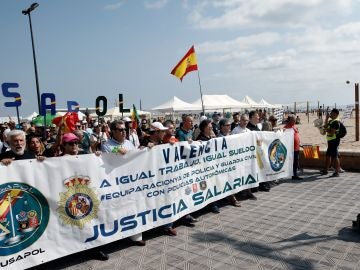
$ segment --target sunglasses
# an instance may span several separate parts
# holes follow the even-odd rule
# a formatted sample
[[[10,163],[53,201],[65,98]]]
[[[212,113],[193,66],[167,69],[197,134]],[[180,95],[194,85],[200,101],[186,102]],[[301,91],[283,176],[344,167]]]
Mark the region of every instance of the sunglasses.
[[[115,128],[114,131],[124,132],[126,129],[122,128]]]
[[[68,142],[67,144],[71,146],[77,145],[80,144],[76,141],[72,141],[74,142]]]

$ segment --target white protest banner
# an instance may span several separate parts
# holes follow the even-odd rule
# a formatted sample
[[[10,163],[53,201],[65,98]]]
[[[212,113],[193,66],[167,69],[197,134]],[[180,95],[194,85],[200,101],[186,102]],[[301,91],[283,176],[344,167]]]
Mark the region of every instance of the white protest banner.
[[[3,269],[20,269],[30,267],[74,253],[105,244],[172,222],[213,202],[242,190],[258,186],[259,182],[268,181],[291,176],[293,163],[293,132],[251,132],[214,139],[206,142],[181,142],[174,145],[167,144],[140,151],[129,152],[123,156],[119,154],[104,154],[98,158],[95,154],[49,158],[42,162],[31,160],[16,161],[8,166],[0,166],[0,264]]]
[[[277,125],[281,125],[282,124],[284,119],[283,120],[284,114],[284,109],[282,108],[280,109],[275,109],[274,111],[274,115],[277,119]]]
[[[344,111],[340,121],[344,124],[345,124],[346,120],[350,119],[352,112],[354,108],[354,105],[347,105],[345,111]]]

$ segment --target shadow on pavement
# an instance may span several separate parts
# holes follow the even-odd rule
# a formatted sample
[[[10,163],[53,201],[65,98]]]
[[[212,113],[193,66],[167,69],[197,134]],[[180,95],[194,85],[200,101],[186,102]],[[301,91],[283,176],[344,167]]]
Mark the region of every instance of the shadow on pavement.
[[[226,242],[231,245],[236,249],[249,254],[281,262],[287,265],[287,269],[299,269],[299,267],[305,269],[314,269],[314,265],[311,259],[304,259],[299,256],[293,255],[289,257],[281,256],[281,252],[301,246],[313,245],[314,244],[333,240],[337,240],[360,243],[360,234],[351,229],[351,227],[345,227],[338,231],[338,235],[315,235],[313,236],[305,232],[271,244],[282,243],[290,243],[287,245],[279,245],[279,247],[269,247],[269,244],[266,245],[250,241],[240,241],[234,238],[228,236],[221,233],[213,232],[204,234],[198,233],[193,236],[198,242]]]
[[[319,173],[309,172],[305,172],[300,175],[300,177],[303,179],[297,180],[287,179],[283,179],[279,182],[282,183],[299,184],[305,182],[311,182],[320,180],[331,177],[331,173],[328,175],[322,175]]]
[[[216,233],[210,232],[212,233],[199,234],[201,233],[196,234],[193,236],[197,241],[202,242],[226,242],[231,245],[236,249],[249,254],[281,262],[287,266],[287,269],[299,269],[299,266],[304,269],[314,269],[313,263],[308,259],[304,260],[304,259],[298,256],[284,257],[279,254],[280,249],[275,248],[271,248],[267,245],[249,241],[244,242],[228,236],[224,234],[220,233]]]

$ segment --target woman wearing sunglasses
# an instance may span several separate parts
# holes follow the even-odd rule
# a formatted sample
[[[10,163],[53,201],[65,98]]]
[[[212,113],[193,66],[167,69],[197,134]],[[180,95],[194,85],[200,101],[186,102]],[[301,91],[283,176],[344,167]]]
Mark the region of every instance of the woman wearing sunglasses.
[[[62,156],[67,155],[74,155],[85,154],[84,152],[79,150],[79,139],[75,134],[71,133],[67,133],[63,135],[62,140],[62,155],[61,153]]]

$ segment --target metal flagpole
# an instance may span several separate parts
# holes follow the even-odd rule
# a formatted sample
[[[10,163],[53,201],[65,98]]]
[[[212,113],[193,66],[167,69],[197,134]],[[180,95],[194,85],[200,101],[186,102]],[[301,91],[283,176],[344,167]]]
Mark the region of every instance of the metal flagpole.
[[[204,115],[205,115],[204,106],[203,100],[203,96],[202,91],[200,78],[199,71],[200,70],[196,70],[198,71],[198,78],[200,93],[201,97],[202,109]]]

